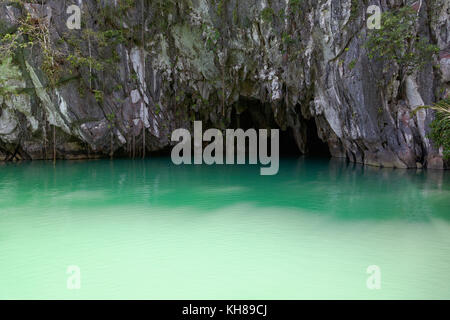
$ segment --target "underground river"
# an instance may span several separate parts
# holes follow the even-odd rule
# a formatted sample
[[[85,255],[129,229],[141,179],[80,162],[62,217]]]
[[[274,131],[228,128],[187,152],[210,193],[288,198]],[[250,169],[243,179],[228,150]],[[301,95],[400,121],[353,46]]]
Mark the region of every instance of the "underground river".
[[[115,160],[48,162],[0,163],[0,299],[54,298],[59,299],[309,299],[415,299],[450,298],[450,175],[449,171],[383,169],[361,166],[334,159],[301,157],[281,159],[279,173],[274,176],[260,176],[258,166],[176,166],[166,157],[143,160]],[[381,273],[381,289],[369,290],[366,284],[368,278],[367,267],[377,265]],[[81,277],[79,290],[69,290],[67,284],[69,266],[78,266]]]

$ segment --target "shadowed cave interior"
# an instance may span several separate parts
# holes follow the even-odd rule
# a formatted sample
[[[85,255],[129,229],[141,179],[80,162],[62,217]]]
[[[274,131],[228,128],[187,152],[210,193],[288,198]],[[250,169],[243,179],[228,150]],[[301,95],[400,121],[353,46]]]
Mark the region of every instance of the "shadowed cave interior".
[[[245,131],[249,129],[254,129],[258,132],[259,129],[279,129],[279,153],[281,157],[297,157],[303,155],[298,146],[294,136],[293,128],[287,127],[284,131],[277,123],[273,115],[273,111],[271,105],[266,103],[262,103],[258,100],[254,99],[241,98],[233,107],[230,122],[227,128],[234,129],[242,129]],[[307,156],[326,157],[331,157],[327,144],[320,139],[317,133],[317,126],[314,118],[308,119],[302,119],[302,123],[307,126],[306,133]],[[165,148],[155,152],[147,152],[147,155],[152,157],[159,156],[170,156],[173,145]],[[141,154],[142,138],[139,135],[136,139],[136,154]],[[130,152],[122,149],[115,153],[115,156],[126,157]],[[203,127],[203,131],[215,126],[209,123]],[[249,149],[248,140],[246,138],[246,149],[247,155]],[[268,150],[270,155],[271,148],[269,137],[268,142]],[[203,142],[204,149],[210,142]],[[194,136],[192,132],[192,149]],[[224,156],[226,149],[224,144]]]
[[[239,128],[245,130],[253,128],[257,130],[262,129],[279,129],[280,156],[289,157],[301,156],[303,154],[298,147],[294,135],[293,129],[288,127],[284,130],[277,124],[274,118],[272,109],[270,104],[264,104],[257,100],[241,98],[232,113],[230,128],[236,129]],[[307,155],[325,157],[331,157],[329,150],[328,145],[320,139],[317,133],[317,127],[314,118],[307,120],[303,118],[303,122],[307,127],[306,133],[307,137]],[[246,150],[249,149],[247,144]]]

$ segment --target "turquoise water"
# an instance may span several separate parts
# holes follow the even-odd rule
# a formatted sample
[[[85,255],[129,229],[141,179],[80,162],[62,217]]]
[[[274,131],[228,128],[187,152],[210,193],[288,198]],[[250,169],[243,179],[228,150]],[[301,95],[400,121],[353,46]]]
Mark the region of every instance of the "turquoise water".
[[[441,171],[392,170],[357,166],[338,160],[300,158],[281,160],[279,175],[273,176],[259,176],[259,166],[174,166],[167,157],[148,160],[110,160],[78,162],[35,162],[15,164],[0,164],[0,299],[112,299],[359,299],[450,298],[450,173]],[[365,284],[369,276],[366,271],[371,264],[379,267],[381,289],[369,290]],[[67,266],[77,266],[80,271],[80,289],[67,289]]]

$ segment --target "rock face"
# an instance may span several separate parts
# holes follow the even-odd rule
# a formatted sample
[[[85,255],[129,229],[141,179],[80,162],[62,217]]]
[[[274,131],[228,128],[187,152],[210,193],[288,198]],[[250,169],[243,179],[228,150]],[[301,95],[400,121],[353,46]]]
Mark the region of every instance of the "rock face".
[[[406,1],[419,14],[417,32],[439,46],[441,54],[422,70],[400,81],[400,68],[394,63],[369,60],[364,44],[368,36],[366,8],[372,4],[379,5],[383,11],[397,7],[405,1],[304,0],[245,0],[116,1],[68,0],[27,1],[22,7],[11,1],[0,0],[0,32],[13,28],[28,14],[43,21],[48,31],[50,45],[65,59],[51,61],[65,76],[54,86],[52,76],[45,69],[45,52],[38,46],[28,46],[12,59],[1,61],[0,77],[8,75],[7,85],[20,89],[18,94],[0,96],[0,159],[33,159],[52,158],[55,151],[58,158],[75,158],[105,156],[109,154],[138,156],[144,147],[147,152],[164,150],[170,147],[170,132],[179,127],[191,128],[193,119],[204,121],[204,126],[224,128],[239,122],[240,116],[250,118],[255,127],[276,126],[283,130],[290,130],[296,143],[291,146],[305,153],[313,147],[310,135],[312,123],[316,135],[327,144],[332,155],[368,165],[403,168],[445,168],[441,153],[427,137],[434,112],[423,110],[414,115],[410,112],[418,106],[432,103],[450,94],[450,3],[446,0],[422,1]],[[67,28],[67,7],[72,4],[81,7],[81,31]],[[75,51],[89,58],[70,65]],[[98,61],[102,62],[103,68],[93,67]],[[119,41],[115,32],[121,30]]]

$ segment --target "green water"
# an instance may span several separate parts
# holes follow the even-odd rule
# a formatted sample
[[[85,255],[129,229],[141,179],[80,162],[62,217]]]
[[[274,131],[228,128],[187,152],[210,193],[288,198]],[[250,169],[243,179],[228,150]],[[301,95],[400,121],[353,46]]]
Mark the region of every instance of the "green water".
[[[357,299],[450,298],[450,173],[441,171],[389,170],[350,165],[338,160],[310,159],[286,159],[281,161],[279,174],[275,176],[259,176],[259,166],[173,166],[167,158],[142,161],[109,160],[82,162],[38,162],[0,165],[0,299],[56,298],[61,299],[304,299]],[[381,290],[368,290],[366,268],[376,264],[381,270]],[[67,289],[67,266],[77,265],[81,272],[81,287],[77,290]]]

